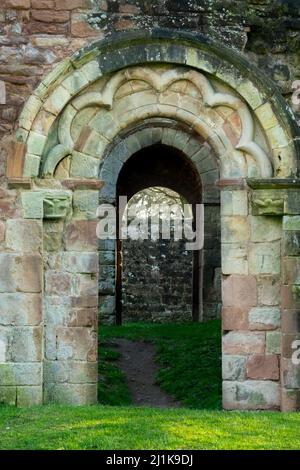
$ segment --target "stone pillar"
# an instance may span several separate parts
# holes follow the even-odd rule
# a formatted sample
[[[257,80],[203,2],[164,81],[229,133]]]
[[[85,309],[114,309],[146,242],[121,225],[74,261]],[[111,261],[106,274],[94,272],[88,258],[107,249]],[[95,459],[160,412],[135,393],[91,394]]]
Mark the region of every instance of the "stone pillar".
[[[294,190],[287,193],[285,204],[285,214],[289,214],[283,217],[283,275],[282,298],[282,345],[281,370],[282,392],[282,411],[300,411],[300,320],[300,190]]]
[[[53,402],[66,404],[92,404],[97,402],[97,391],[98,371],[97,360],[98,338],[97,330],[98,290],[98,252],[96,232],[96,214],[98,195],[98,190],[80,189],[75,189],[73,196],[73,211],[59,217],[58,212],[55,219],[51,214],[44,213],[44,249],[45,271],[44,315],[45,327],[44,391],[44,403]]]
[[[21,218],[22,213],[18,205],[17,190],[6,190],[2,188],[0,192],[0,212],[2,217],[6,215],[9,219],[0,221],[0,358],[0,403],[15,404],[19,406],[42,405],[42,345],[43,331],[42,308],[42,226],[41,221]]]
[[[280,409],[279,367],[280,313],[278,292],[280,291],[280,254],[281,220],[276,218],[269,218],[255,215],[248,206],[248,194],[245,183],[241,182],[234,185],[232,183],[222,188],[221,203],[222,248],[223,298],[223,403],[225,409]]]

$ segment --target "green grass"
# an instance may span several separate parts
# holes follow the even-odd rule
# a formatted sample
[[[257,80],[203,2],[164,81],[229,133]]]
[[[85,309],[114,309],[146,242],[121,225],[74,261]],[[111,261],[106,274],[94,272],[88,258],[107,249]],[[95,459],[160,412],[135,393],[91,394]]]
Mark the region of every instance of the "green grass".
[[[113,338],[120,337],[135,340],[144,340],[153,342],[156,346],[159,369],[157,380],[161,388],[178,400],[186,407],[204,409],[221,409],[221,328],[220,321],[216,320],[205,323],[167,324],[128,323],[122,326],[102,326],[100,330],[100,336],[102,348],[100,344],[100,355],[104,360],[100,374],[101,379],[99,396],[101,404],[122,405],[130,404],[130,397],[122,376],[116,365],[112,364],[112,359],[116,358],[117,353],[106,346],[106,342],[113,342]],[[105,358],[105,354],[108,354],[109,362]]]
[[[130,405],[132,402],[129,390],[126,383],[126,379],[122,371],[118,367],[115,362],[120,356],[119,352],[109,347],[109,343],[107,341],[103,342],[100,342],[99,353],[99,376],[98,399],[99,403],[106,405],[113,405],[117,406],[124,405]]]
[[[271,412],[230,412],[183,409],[174,409],[168,410],[128,407],[95,406],[85,407],[65,407],[54,405],[29,409],[19,409],[12,407],[0,407],[0,449],[107,449],[116,450],[169,449],[173,450],[180,449],[300,449],[300,414],[283,414]]]
[[[157,358],[160,364],[159,381],[162,387],[190,408],[159,409],[141,408],[130,406],[105,406],[101,405],[78,407],[69,407],[54,405],[24,409],[4,406],[0,406],[0,449],[5,449],[118,450],[134,450],[151,449],[155,450],[198,449],[212,450],[217,449],[270,449],[283,450],[300,449],[300,413],[288,414],[272,412],[227,412],[208,409],[220,407],[220,322],[214,321],[205,324],[163,325],[133,324],[122,327],[101,327],[100,348],[101,359],[100,364],[101,379],[99,393],[100,399],[108,404],[130,402],[130,396],[123,375],[116,365],[118,353],[110,344],[113,337],[125,337],[129,339],[153,341],[157,349]]]

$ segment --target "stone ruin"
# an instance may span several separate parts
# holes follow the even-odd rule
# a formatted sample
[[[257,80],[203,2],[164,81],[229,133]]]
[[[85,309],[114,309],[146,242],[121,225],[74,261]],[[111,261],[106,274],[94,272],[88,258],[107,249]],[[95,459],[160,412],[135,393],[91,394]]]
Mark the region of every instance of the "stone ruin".
[[[116,262],[119,250],[113,240],[97,240],[97,208],[100,203],[116,204],[119,194],[130,196],[145,187],[165,184],[184,195],[192,204],[202,203],[219,223],[221,232],[222,322],[223,334],[223,405],[225,409],[271,409],[295,411],[300,409],[300,373],[295,351],[299,343],[300,273],[300,220],[299,131],[295,116],[282,96],[279,86],[251,62],[255,40],[253,36],[248,57],[237,50],[246,46],[247,30],[221,26],[227,46],[221,43],[214,30],[198,32],[154,28],[123,32],[95,41],[102,26],[98,15],[89,11],[87,23],[76,9],[82,2],[69,2],[69,11],[29,9],[35,0],[6,0],[21,25],[27,13],[35,44],[47,44],[48,34],[61,34],[60,42],[64,44],[65,24],[71,24],[72,47],[79,50],[53,67],[53,52],[49,53],[37,87],[29,93],[20,114],[7,102],[18,76],[1,87],[1,113],[6,130],[1,142],[0,219],[0,402],[22,406],[53,402],[77,404],[88,404],[97,402],[98,323],[115,320],[117,301]],[[205,295],[203,252],[197,252],[194,263],[194,314],[202,310]],[[37,50],[21,45],[26,61],[41,60]],[[127,18],[119,17],[118,29],[131,29]],[[11,62],[5,66],[13,74],[14,67]],[[283,67],[277,73],[284,82]],[[113,26],[117,25],[116,17],[111,13]],[[32,83],[26,74],[24,84]]]

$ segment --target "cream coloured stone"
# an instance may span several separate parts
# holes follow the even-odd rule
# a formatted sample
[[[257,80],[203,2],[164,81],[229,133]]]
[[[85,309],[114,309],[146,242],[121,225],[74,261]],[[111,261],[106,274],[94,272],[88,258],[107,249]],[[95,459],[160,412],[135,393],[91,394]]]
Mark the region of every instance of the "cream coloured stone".
[[[244,80],[239,86],[238,84],[237,90],[248,103],[251,107],[252,109],[256,109],[257,108],[263,104],[263,99],[259,91],[250,80]]]
[[[245,245],[237,243],[222,243],[222,274],[248,274],[248,257],[247,248]]]
[[[99,167],[99,161],[98,159],[80,152],[73,151],[70,168],[70,176],[73,177],[91,178],[93,179],[98,177]]]
[[[272,331],[266,333],[266,353],[271,354],[280,354],[281,350],[281,339],[282,335],[280,331]]]
[[[249,315],[249,323],[250,329],[255,330],[260,330],[275,329],[280,326],[281,313],[279,307],[255,307],[250,310]]]
[[[270,242],[268,243],[251,243],[249,249],[249,272],[252,274],[280,274],[280,242]]]
[[[279,217],[263,216],[250,216],[251,237],[251,241],[256,242],[266,242],[280,240],[282,235],[282,221]]]
[[[40,155],[42,155],[43,151],[46,141],[46,136],[32,131],[32,132],[29,133],[29,136],[27,142],[27,150],[29,154]]]
[[[25,160],[23,174],[24,177],[34,177],[39,175],[40,166],[41,162],[41,158],[39,155],[27,154]]]
[[[99,63],[95,60],[93,60],[83,65],[81,69],[81,72],[85,75],[89,82],[92,82],[96,80],[102,76],[101,71],[99,65]]]
[[[257,410],[278,409],[280,405],[280,385],[276,382],[264,380],[248,380],[243,382],[229,381],[223,381],[223,405],[226,410]]]
[[[45,110],[53,114],[57,115],[61,111],[71,98],[71,94],[62,86],[58,86],[49,97],[43,106]]]
[[[236,242],[240,243],[249,240],[249,225],[247,217],[239,216],[223,216],[221,219],[221,223],[222,243],[232,243]]]
[[[267,102],[255,109],[255,113],[261,124],[264,129],[267,130],[278,125],[279,124],[275,114],[270,103],[268,102]]]
[[[30,130],[37,114],[40,109],[42,105],[42,101],[36,96],[35,95],[31,95],[28,99],[21,113],[19,120],[19,126],[27,130]]]
[[[269,141],[272,148],[276,149],[281,147],[285,147],[287,146],[289,142],[287,137],[282,127],[278,125],[277,126],[270,128],[267,132],[267,136]]]
[[[221,215],[226,216],[248,216],[248,196],[247,191],[241,190],[225,190],[221,192]]]
[[[72,96],[80,92],[89,82],[85,74],[84,74],[80,71],[76,71],[68,77],[62,82],[62,85],[70,94]]]

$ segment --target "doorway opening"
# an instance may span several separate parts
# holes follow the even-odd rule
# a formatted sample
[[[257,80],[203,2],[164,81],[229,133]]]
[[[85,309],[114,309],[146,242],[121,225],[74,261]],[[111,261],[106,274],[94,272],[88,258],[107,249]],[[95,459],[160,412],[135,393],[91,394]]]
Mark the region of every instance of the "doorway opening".
[[[141,207],[143,200],[165,199],[166,204],[171,207],[172,198],[181,209],[186,202],[190,206],[191,216],[196,213],[196,205],[202,203],[202,188],[201,181],[196,169],[181,151],[162,144],[156,144],[138,151],[125,163],[120,172],[117,184],[117,197],[125,196],[130,203],[140,201]],[[190,320],[197,321],[202,320],[202,291],[203,249],[190,251],[184,250],[181,258],[185,256],[191,260],[190,278],[187,283],[186,294],[189,298],[188,305],[190,305]],[[124,241],[119,239],[117,243],[116,270],[116,324],[122,324],[123,314],[123,293],[128,301],[128,289],[130,285],[129,295],[132,295],[130,278],[123,283],[126,272],[130,267],[126,264],[125,271],[123,261],[128,259],[129,242],[134,245],[130,240],[125,243],[125,258],[124,254]],[[141,244],[148,247],[145,254],[148,260],[148,267],[152,270],[148,274],[149,281],[154,279],[153,286],[154,290],[158,285],[159,277],[159,266],[149,262],[151,258],[149,240]],[[152,318],[156,321],[172,321],[177,315],[173,308],[165,308],[165,316],[161,316],[162,309],[156,303],[155,307],[157,316],[153,310]],[[161,286],[161,290],[165,303],[168,296],[172,297],[171,307],[175,302],[175,296],[171,292],[173,287],[165,284],[165,288]],[[164,240],[160,238],[159,243],[152,242],[158,253],[171,243],[164,244]],[[131,311],[127,301],[125,308],[125,316],[139,315],[135,306]],[[141,276],[138,283],[135,287],[142,290],[145,279]],[[176,250],[181,250],[186,243],[183,238],[177,245]],[[169,252],[169,264],[174,261]],[[168,279],[170,280],[171,271]]]
[[[221,343],[220,339],[221,331],[219,320],[221,303],[220,268],[220,217],[219,194],[214,198],[203,187],[197,164],[182,151],[160,142],[144,148],[129,156],[119,172],[116,187],[117,202],[122,196],[127,204],[116,205],[119,211],[117,220],[121,227],[117,227],[117,234],[121,235],[116,243],[115,262],[115,326],[102,326],[102,355],[117,357],[117,365],[127,385],[127,399],[123,390],[123,401],[114,401],[109,390],[105,397],[110,396],[109,404],[128,403],[149,406],[165,406],[220,407],[221,385]],[[197,205],[204,205],[203,219],[204,227],[204,246],[200,249],[188,250],[184,227],[186,216],[190,221],[190,227],[195,231]],[[200,379],[191,386],[191,375],[186,369],[185,360],[191,361],[193,371]],[[201,144],[196,146],[195,153],[201,149],[198,156],[199,160],[209,153]],[[163,238],[163,230],[167,225],[170,238]],[[177,219],[181,222],[182,235],[179,240]],[[212,362],[211,373],[206,371]],[[101,393],[105,394],[105,381]],[[206,324],[205,320],[216,320]]]
[[[186,247],[188,241],[184,234],[183,219],[184,213],[191,209],[186,200],[176,192],[164,187],[150,187],[135,194],[128,203],[126,211],[126,224],[123,217],[122,230],[127,223],[129,234],[128,238],[122,240],[121,267],[122,271],[121,312],[122,322],[137,322],[141,321],[158,323],[181,322],[188,322],[193,320],[193,252]],[[186,215],[192,217],[192,213]]]

